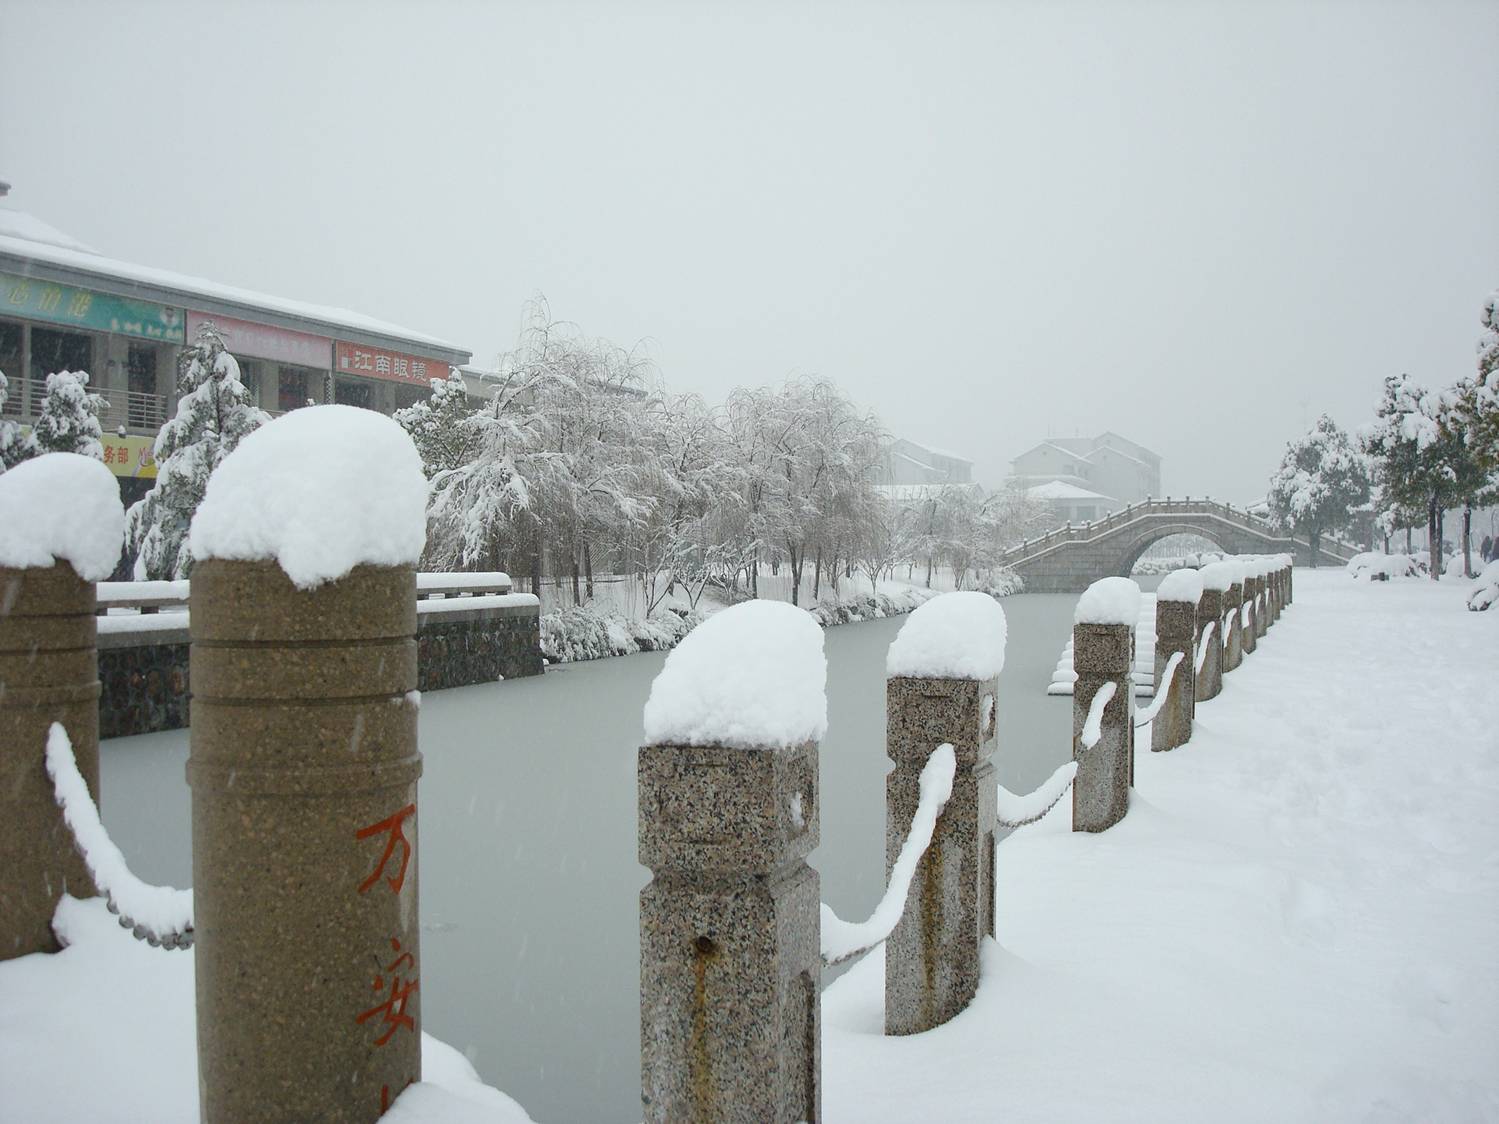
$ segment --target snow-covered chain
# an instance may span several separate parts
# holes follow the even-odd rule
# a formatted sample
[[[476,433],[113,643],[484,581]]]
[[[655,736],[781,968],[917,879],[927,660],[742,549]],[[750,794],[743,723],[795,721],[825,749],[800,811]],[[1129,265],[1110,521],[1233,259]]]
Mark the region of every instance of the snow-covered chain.
[[[868,920],[859,924],[841,920],[826,903],[821,903],[821,956],[825,966],[833,966],[869,951],[886,940],[900,921],[916,867],[930,844],[936,822],[951,793],[956,767],[955,753],[951,744],[943,743],[928,758],[919,777],[919,801],[909,831],[894,865],[886,892]]]
[[[1101,726],[1103,711],[1116,694],[1117,682],[1109,681],[1101,686],[1091,701],[1089,711],[1080,738],[1084,749],[1093,749],[1101,738]]]
[[[1194,673],[1200,675],[1204,665],[1210,642],[1215,630],[1216,622],[1209,621],[1204,628],[1194,662]]]
[[[1177,651],[1172,653],[1163,671],[1161,682],[1156,685],[1156,693],[1150,705],[1138,715],[1138,720],[1134,723],[1137,728],[1148,724],[1153,721],[1164,705],[1169,695],[1169,690],[1175,673],[1184,656],[1183,652]]]
[[[1077,771],[1077,761],[1068,761],[1061,766],[1040,786],[1030,793],[1022,795],[1013,792],[1001,784],[998,788],[997,824],[1001,827],[1013,829],[1036,822],[1046,815],[1061,799],[1071,787]]]
[[[187,948],[193,944],[193,891],[145,884],[129,870],[124,857],[101,823],[96,806],[79,771],[69,737],[60,722],[50,725],[44,764],[54,787],[54,795],[97,889],[105,896],[110,912],[119,915],[119,924],[152,945],[168,948]]]

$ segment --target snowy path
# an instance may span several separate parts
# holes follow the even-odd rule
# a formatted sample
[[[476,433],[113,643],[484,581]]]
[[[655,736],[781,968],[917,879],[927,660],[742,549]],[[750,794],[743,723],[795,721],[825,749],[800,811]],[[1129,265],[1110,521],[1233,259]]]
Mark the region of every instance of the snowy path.
[[[1351,583],[1342,572],[1297,573],[1297,601],[1199,717],[1193,741],[1170,754],[1139,754],[1136,792],[1126,821],[1098,837],[1070,834],[1067,801],[999,846],[999,943],[986,949],[985,977],[974,1005],[951,1024],[915,1038],[880,1037],[882,964],[876,951],[829,987],[824,1000],[824,1117],[830,1122],[919,1120],[1442,1121],[1499,1119],[1499,984],[1490,961],[1499,941],[1499,829],[1491,812],[1499,796],[1499,616],[1464,611],[1468,582]],[[187,1123],[196,1119],[191,953],[158,951],[130,939],[96,901],[63,909],[73,948],[0,964],[0,1054],[7,1120]],[[427,1083],[407,1093],[389,1121],[523,1121],[514,1103],[478,1084],[460,1054],[427,1040]]]
[[[1356,584],[1339,571],[1297,572],[1297,600],[1216,699],[1202,706],[1192,742],[1168,754],[1140,753],[1130,816],[1102,836],[1071,835],[1066,805],[1001,844],[998,865],[999,945],[987,948],[984,979],[974,1006],[944,1028],[913,1038],[880,1038],[882,963],[874,954],[828,989],[824,1006],[825,1115],[829,1121],[974,1120],[1455,1121],[1499,1118],[1499,984],[1491,965],[1499,939],[1499,701],[1499,622],[1462,610],[1468,582]]]

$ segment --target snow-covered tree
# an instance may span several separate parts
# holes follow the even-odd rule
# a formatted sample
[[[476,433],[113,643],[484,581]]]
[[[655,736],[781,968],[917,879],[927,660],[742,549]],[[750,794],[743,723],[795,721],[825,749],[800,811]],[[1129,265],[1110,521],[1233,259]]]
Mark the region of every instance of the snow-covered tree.
[[[1443,550],[1441,527],[1443,513],[1461,500],[1468,485],[1463,462],[1467,455],[1460,436],[1449,423],[1452,395],[1430,391],[1406,375],[1385,377],[1383,395],[1376,412],[1377,420],[1364,438],[1364,447],[1376,464],[1380,494],[1387,507],[1401,512],[1424,512],[1432,558],[1431,575],[1434,581],[1441,577]]]
[[[431,397],[395,412],[394,419],[411,435],[429,478],[439,472],[451,470],[471,460],[476,450],[471,426],[465,424],[476,408],[468,397],[466,385],[460,372],[451,368],[447,379],[431,379]]]
[[[71,452],[103,460],[102,431],[98,414],[109,405],[102,396],[87,389],[89,375],[85,372],[60,371],[47,375],[40,413],[33,428],[32,435],[39,452]]]
[[[193,563],[186,538],[192,518],[203,496],[210,474],[249,433],[270,420],[268,414],[253,404],[251,395],[241,381],[239,365],[210,321],[200,326],[194,344],[184,350],[179,360],[178,381],[179,399],[175,415],[162,428],[153,447],[158,472],[153,488],[127,512],[126,541],[136,555],[134,573],[137,581],[187,578]]]
[[[1351,522],[1353,510],[1369,501],[1371,483],[1365,458],[1333,420],[1324,413],[1307,434],[1289,444],[1279,467],[1272,477],[1267,501],[1275,524],[1308,537],[1315,566],[1322,534],[1343,529]]]
[[[39,453],[34,437],[30,432],[24,430],[19,423],[0,417],[0,473]],[[0,415],[8,398],[8,381],[4,373],[0,370]]]

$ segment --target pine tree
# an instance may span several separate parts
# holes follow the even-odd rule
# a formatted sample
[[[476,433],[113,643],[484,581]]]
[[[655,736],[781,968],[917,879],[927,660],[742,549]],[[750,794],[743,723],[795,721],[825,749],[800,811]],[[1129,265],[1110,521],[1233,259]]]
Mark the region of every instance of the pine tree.
[[[211,473],[247,435],[269,420],[269,416],[255,405],[240,378],[239,365],[210,321],[199,327],[196,340],[180,357],[178,379],[179,400],[175,416],[162,427],[154,446],[158,474],[153,489],[127,512],[126,544],[137,554],[134,573],[137,581],[187,578],[192,562],[187,542],[188,529]]]
[[[47,375],[41,410],[32,434],[39,452],[71,452],[103,460],[102,431],[98,415],[109,404],[102,396],[87,389],[89,375],[85,372],[60,371]]]
[[[35,440],[31,433],[24,430],[19,423],[0,418],[0,473],[39,453]],[[8,381],[4,373],[0,371],[0,415],[8,398]]]
[[[1315,566],[1323,533],[1339,531],[1350,523],[1353,509],[1369,501],[1371,484],[1365,459],[1353,445],[1348,436],[1328,415],[1321,415],[1308,433],[1288,445],[1281,464],[1272,478],[1268,499],[1272,517],[1279,526],[1292,528],[1307,537]]]

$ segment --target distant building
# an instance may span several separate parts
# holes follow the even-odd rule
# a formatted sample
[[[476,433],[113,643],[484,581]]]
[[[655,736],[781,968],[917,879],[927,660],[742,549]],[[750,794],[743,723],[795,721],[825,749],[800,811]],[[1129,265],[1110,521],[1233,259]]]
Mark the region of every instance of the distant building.
[[[1060,480],[1054,480],[1049,482],[1026,487],[1026,493],[1030,498],[1046,503],[1054,513],[1058,524],[1092,522],[1123,505],[1112,498]]]
[[[889,485],[923,485],[972,484],[973,462],[956,454],[926,447],[903,438],[896,438],[886,452],[883,483]]]
[[[1093,505],[1100,508],[1094,518],[1123,506],[1161,495],[1161,457],[1148,449],[1117,434],[1107,431],[1095,437],[1050,437],[1012,460],[1012,478],[1034,496],[1035,489],[1061,483],[1075,492],[1052,488],[1052,494],[1036,496],[1061,507],[1079,510]]]
[[[177,405],[177,357],[203,323],[212,321],[239,362],[242,380],[256,403],[274,415],[315,402],[339,402],[388,413],[429,396],[431,381],[472,358],[468,349],[347,310],[308,304],[109,258],[28,214],[0,202],[0,368],[10,380],[5,419],[31,424],[40,413],[46,374],[65,369],[88,371],[91,386],[110,402],[102,417],[105,463],[118,478],[127,504],[148,490],[157,470],[151,453],[155,435]]]

